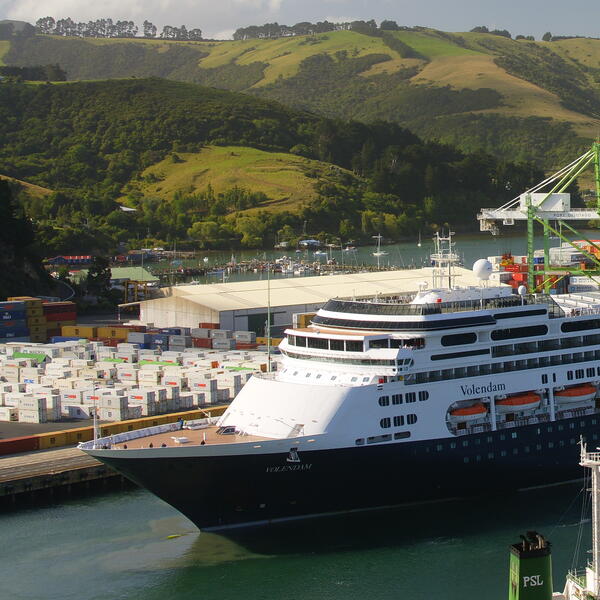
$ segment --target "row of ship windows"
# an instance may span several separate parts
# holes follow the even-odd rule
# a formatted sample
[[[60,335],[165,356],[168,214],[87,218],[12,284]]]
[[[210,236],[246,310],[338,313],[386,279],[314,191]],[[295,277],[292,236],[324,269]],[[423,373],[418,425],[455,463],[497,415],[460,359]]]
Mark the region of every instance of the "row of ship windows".
[[[409,403],[413,403],[417,401],[417,392],[409,392],[405,394],[391,394],[391,401],[392,405],[396,405],[403,404],[403,402]],[[378,403],[380,407],[385,407],[390,405],[390,395],[379,396]],[[423,390],[418,392],[418,397],[419,401],[424,401],[428,400],[429,396],[429,391]]]
[[[545,352],[563,349],[594,345],[600,344],[600,334],[593,334],[593,335],[569,337],[557,338],[498,346],[492,347],[492,357],[498,357],[521,354]]]
[[[584,373],[584,369],[577,369],[573,372],[572,370],[567,371],[567,380],[571,381],[571,380],[575,379],[592,378],[596,376],[596,368],[592,367],[585,369],[585,375]],[[547,383],[547,381],[545,382],[542,383]]]
[[[569,354],[548,356],[528,359],[477,365],[417,373],[405,376],[405,382],[409,385],[435,382],[500,373],[562,365],[595,360],[600,360],[600,350],[594,350]]]
[[[386,428],[391,428],[393,420],[393,426],[396,427],[405,426],[405,420],[407,425],[414,425],[417,421],[417,415],[412,413],[407,415],[406,416],[406,420],[404,415],[399,415],[392,417],[387,417],[380,419],[380,427],[385,429]]]
[[[324,357],[305,354],[301,354],[280,349],[281,353],[291,358],[305,360],[321,362],[326,362],[340,364],[347,364],[369,366],[399,366],[403,364],[408,366],[412,361],[412,359],[405,359],[397,361],[392,359],[388,360],[372,359],[351,359],[339,357]]]
[[[371,436],[366,438],[366,443],[371,444],[403,439],[409,438],[412,434],[408,431],[404,431],[400,432],[397,432],[393,434],[384,434]],[[365,444],[365,438],[359,438],[354,441],[357,446],[361,446]]]
[[[354,352],[364,352],[364,347],[363,340],[346,340],[323,338],[307,337],[295,335],[288,335],[287,340],[289,344],[294,346],[337,351]],[[369,348],[423,348],[425,344],[424,338],[404,339],[397,339],[383,338],[385,339],[371,340],[368,342]]]
[[[502,457],[506,457],[509,453],[507,450],[502,450],[496,453],[493,452],[487,453],[486,459],[491,460],[496,459],[496,456]],[[482,455],[477,455],[474,457],[463,457],[463,463],[470,463],[471,461],[478,462],[482,461]],[[553,442],[548,442],[545,446],[549,449],[556,447],[565,447],[565,440],[561,440],[556,444]],[[521,450],[526,454],[531,452],[531,446],[524,446]],[[514,455],[518,455],[520,452],[520,448],[513,448],[510,453]],[[575,445],[579,441],[572,437],[569,441],[569,445]],[[542,450],[544,444],[536,444],[535,448],[536,452]],[[596,440],[598,436],[594,434],[592,439]]]
[[[409,438],[411,433],[407,431],[403,431],[392,434],[385,434],[373,436],[366,438],[366,443],[371,444]],[[446,450],[452,450],[457,448],[459,443],[454,441],[447,444],[437,444],[434,450],[440,452]],[[471,444],[477,446],[482,444],[482,438],[479,437],[473,440],[462,440],[460,447],[469,447]],[[554,430],[559,431],[565,431],[565,425],[560,424],[558,425],[550,425],[545,428],[546,433],[553,433]],[[357,438],[354,443],[358,446],[365,445],[365,438]],[[572,421],[568,426],[568,430],[574,430],[578,424]],[[512,431],[508,439],[518,439],[518,433]],[[493,443],[494,439],[492,436],[486,436],[485,443]],[[507,441],[507,434],[502,434],[497,438],[501,441]],[[501,449],[498,456],[507,456],[507,451]],[[582,428],[586,427],[586,421],[580,421],[578,425]],[[523,446],[524,453],[530,452],[530,446]],[[538,427],[536,431],[537,435],[542,435],[542,428]],[[590,425],[597,425],[597,419],[592,419]],[[548,442],[548,448],[554,448],[554,442]],[[536,444],[536,450],[542,450],[542,444]],[[560,440],[558,443],[560,447],[564,446],[564,440]],[[571,437],[570,444],[575,444],[577,440]],[[592,439],[597,441],[598,437],[597,434],[593,434]],[[518,454],[518,449],[512,449],[513,454]],[[425,452],[430,452],[431,448],[425,448]],[[481,460],[481,458],[476,457],[475,460]],[[494,453],[488,453],[488,456]]]

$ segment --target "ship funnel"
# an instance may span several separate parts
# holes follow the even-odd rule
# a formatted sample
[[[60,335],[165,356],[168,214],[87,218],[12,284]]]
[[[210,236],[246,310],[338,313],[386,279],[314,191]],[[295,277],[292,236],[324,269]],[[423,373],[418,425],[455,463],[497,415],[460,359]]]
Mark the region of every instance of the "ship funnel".
[[[510,546],[509,600],[551,600],[553,595],[551,552],[551,544],[541,535],[534,531],[528,531],[525,536],[521,535],[521,541]]]

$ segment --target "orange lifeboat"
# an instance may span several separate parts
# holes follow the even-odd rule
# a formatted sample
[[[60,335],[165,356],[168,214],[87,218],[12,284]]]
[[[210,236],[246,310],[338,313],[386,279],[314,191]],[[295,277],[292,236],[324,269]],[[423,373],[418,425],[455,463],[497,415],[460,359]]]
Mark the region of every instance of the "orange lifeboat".
[[[519,412],[535,409],[539,407],[541,400],[541,396],[532,392],[529,392],[520,394],[497,400],[496,403],[496,412],[500,414]]]
[[[559,390],[554,393],[555,401],[559,404],[575,404],[585,402],[589,402],[595,398],[597,391],[597,387],[591,384],[587,383]]]
[[[455,409],[450,411],[450,419],[455,422],[463,422],[472,421],[483,418],[487,415],[487,407],[481,403],[477,403],[472,405]]]

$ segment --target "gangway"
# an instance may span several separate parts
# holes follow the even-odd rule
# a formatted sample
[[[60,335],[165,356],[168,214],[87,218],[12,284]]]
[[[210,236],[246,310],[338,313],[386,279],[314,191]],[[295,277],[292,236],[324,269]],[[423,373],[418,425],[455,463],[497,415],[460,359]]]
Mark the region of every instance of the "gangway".
[[[481,231],[488,231],[497,236],[500,230],[500,225],[511,226],[517,221],[527,221],[527,236],[528,290],[535,291],[535,275],[543,275],[544,282],[540,285],[548,294],[551,283],[549,275],[559,273],[581,274],[595,281],[594,277],[600,275],[600,246],[583,236],[567,223],[567,221],[588,221],[600,219],[600,141],[596,141],[589,150],[569,164],[535,186],[498,208],[481,208],[478,217]],[[594,208],[571,208],[570,195],[564,191],[592,164],[594,165],[596,202]],[[556,237],[576,249],[595,266],[591,269],[550,266],[550,236]],[[543,227],[544,241],[544,260],[543,269],[535,270],[534,251],[534,222],[540,223]],[[579,237],[592,252],[563,235],[563,227]],[[552,185],[550,191],[541,191]],[[555,221],[555,225],[551,226],[549,221]]]

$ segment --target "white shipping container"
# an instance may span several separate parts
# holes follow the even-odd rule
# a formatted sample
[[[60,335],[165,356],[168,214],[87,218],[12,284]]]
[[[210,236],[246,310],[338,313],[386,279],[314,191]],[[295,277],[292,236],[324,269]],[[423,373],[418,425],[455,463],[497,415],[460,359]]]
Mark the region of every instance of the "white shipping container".
[[[128,396],[102,395],[99,402],[99,406],[102,408],[112,408],[122,410],[128,407]]]
[[[17,408],[4,406],[0,408],[0,421],[6,422],[11,421],[18,421],[18,412]]]
[[[43,423],[47,422],[47,411],[42,411],[30,410],[18,409],[18,421],[25,423]]]
[[[78,404],[76,405],[62,405],[61,412],[61,416],[71,419],[88,419],[93,416],[88,411],[87,407]]]
[[[19,400],[18,405],[19,410],[44,411],[47,409],[47,402],[46,398],[34,398],[30,396],[26,397],[23,397]]]

